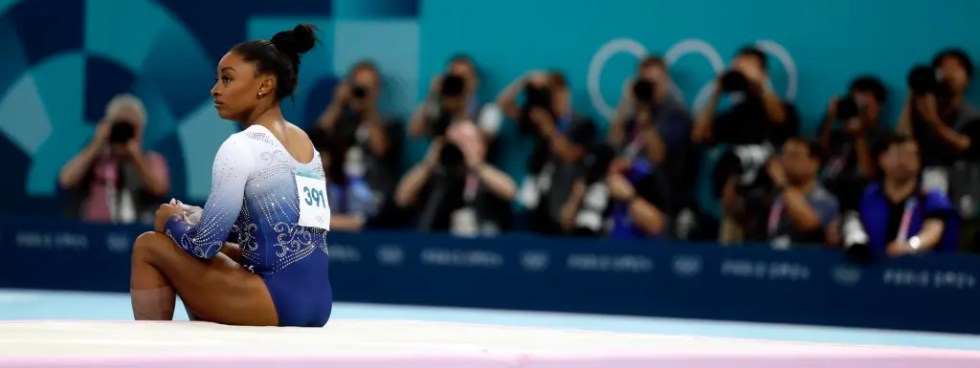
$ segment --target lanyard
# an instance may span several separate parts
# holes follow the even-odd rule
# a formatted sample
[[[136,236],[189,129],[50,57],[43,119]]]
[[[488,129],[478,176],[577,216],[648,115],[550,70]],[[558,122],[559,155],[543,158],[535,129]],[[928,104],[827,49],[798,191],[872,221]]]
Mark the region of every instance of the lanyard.
[[[901,241],[906,241],[908,238],[908,234],[912,216],[917,205],[917,200],[914,196],[905,201],[905,206],[896,240]]]
[[[777,233],[784,206],[784,202],[781,197],[776,199],[772,206],[768,219],[768,231],[770,236],[775,236]]]

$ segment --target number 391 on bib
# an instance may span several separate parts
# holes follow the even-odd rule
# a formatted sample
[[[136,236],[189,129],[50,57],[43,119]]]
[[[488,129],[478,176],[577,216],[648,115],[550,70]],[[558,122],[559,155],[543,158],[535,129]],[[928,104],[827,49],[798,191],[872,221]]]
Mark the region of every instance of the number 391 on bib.
[[[297,173],[295,176],[298,199],[299,199],[299,219],[298,224],[301,226],[311,227],[329,230],[330,216],[331,215],[327,199],[326,190],[326,184],[324,178],[302,173]]]

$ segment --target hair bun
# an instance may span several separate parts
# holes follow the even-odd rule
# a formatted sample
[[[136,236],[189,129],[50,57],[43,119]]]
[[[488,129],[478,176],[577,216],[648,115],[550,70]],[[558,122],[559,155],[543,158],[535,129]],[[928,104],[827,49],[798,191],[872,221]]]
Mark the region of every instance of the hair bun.
[[[294,55],[298,57],[299,55],[308,51],[313,48],[317,40],[316,27],[311,24],[299,24],[291,30],[280,32],[274,35],[270,42],[279,50],[290,55]]]

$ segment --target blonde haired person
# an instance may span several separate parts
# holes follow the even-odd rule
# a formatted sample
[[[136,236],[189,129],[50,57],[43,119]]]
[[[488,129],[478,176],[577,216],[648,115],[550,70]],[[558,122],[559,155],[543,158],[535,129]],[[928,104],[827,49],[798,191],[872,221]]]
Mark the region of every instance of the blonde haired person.
[[[60,186],[72,193],[67,212],[69,217],[100,223],[153,223],[156,206],[169,191],[170,185],[167,162],[160,153],[143,150],[142,141],[146,118],[145,108],[139,98],[130,94],[121,94],[116,96],[107,104],[105,114],[98,124],[93,137],[60,171],[59,180]]]

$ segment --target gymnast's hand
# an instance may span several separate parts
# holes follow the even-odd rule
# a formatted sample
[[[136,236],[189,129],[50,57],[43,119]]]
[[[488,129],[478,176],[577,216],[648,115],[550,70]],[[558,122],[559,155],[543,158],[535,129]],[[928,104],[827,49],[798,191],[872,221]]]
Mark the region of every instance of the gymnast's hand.
[[[178,215],[182,215],[183,211],[179,206],[167,203],[169,204],[162,204],[156,212],[155,221],[155,231],[162,233],[167,222],[172,216]]]

